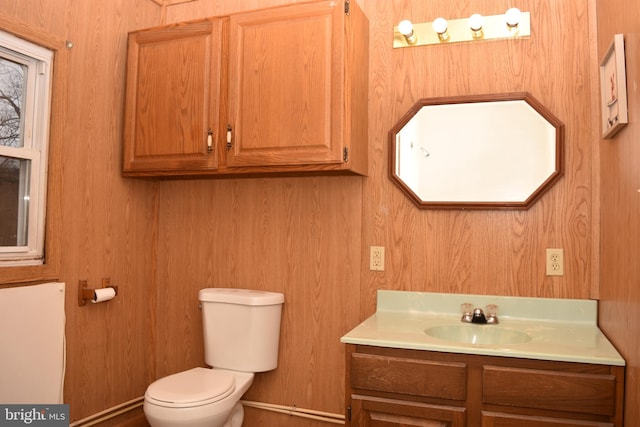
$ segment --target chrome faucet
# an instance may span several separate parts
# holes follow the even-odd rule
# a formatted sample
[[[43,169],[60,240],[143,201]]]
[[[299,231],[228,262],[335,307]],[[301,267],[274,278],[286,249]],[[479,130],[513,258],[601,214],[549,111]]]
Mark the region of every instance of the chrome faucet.
[[[482,324],[487,324],[487,319],[482,309],[478,308],[477,308],[475,309],[474,309],[471,321],[471,323]]]
[[[461,304],[462,316],[461,321],[466,323],[485,324],[498,324],[499,322],[497,315],[497,305],[493,304],[486,305],[487,314],[485,315],[484,311],[480,308],[476,308],[474,309],[472,304],[468,303]]]

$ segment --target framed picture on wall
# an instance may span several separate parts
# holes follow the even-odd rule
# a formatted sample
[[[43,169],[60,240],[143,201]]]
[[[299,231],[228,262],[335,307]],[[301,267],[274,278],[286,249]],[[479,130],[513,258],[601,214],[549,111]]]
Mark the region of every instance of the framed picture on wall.
[[[623,127],[628,123],[627,98],[624,42],[624,34],[616,34],[605,55],[600,64],[600,70],[602,122],[602,139],[611,139]]]

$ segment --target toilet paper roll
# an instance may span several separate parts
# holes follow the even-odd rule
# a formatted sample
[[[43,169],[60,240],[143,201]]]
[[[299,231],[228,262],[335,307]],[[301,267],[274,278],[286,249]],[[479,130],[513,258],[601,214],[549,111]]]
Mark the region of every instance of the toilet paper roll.
[[[93,303],[98,303],[111,300],[112,299],[116,296],[116,292],[114,288],[110,287],[105,287],[107,288],[96,289],[94,298],[90,300]]]

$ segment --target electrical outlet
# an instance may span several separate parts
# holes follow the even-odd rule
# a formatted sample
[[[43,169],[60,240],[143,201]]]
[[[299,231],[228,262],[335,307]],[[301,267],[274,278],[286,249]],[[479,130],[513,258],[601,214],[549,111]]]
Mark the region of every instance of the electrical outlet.
[[[564,250],[560,248],[546,248],[546,276],[564,276]]]
[[[384,271],[384,258],[385,250],[384,246],[370,246],[370,270],[379,271]]]

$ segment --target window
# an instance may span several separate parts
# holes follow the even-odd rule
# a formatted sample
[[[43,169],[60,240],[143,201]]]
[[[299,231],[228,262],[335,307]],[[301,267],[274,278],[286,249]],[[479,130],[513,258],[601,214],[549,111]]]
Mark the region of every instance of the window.
[[[0,31],[0,266],[44,264],[44,245],[47,160],[53,52],[47,49]]]

